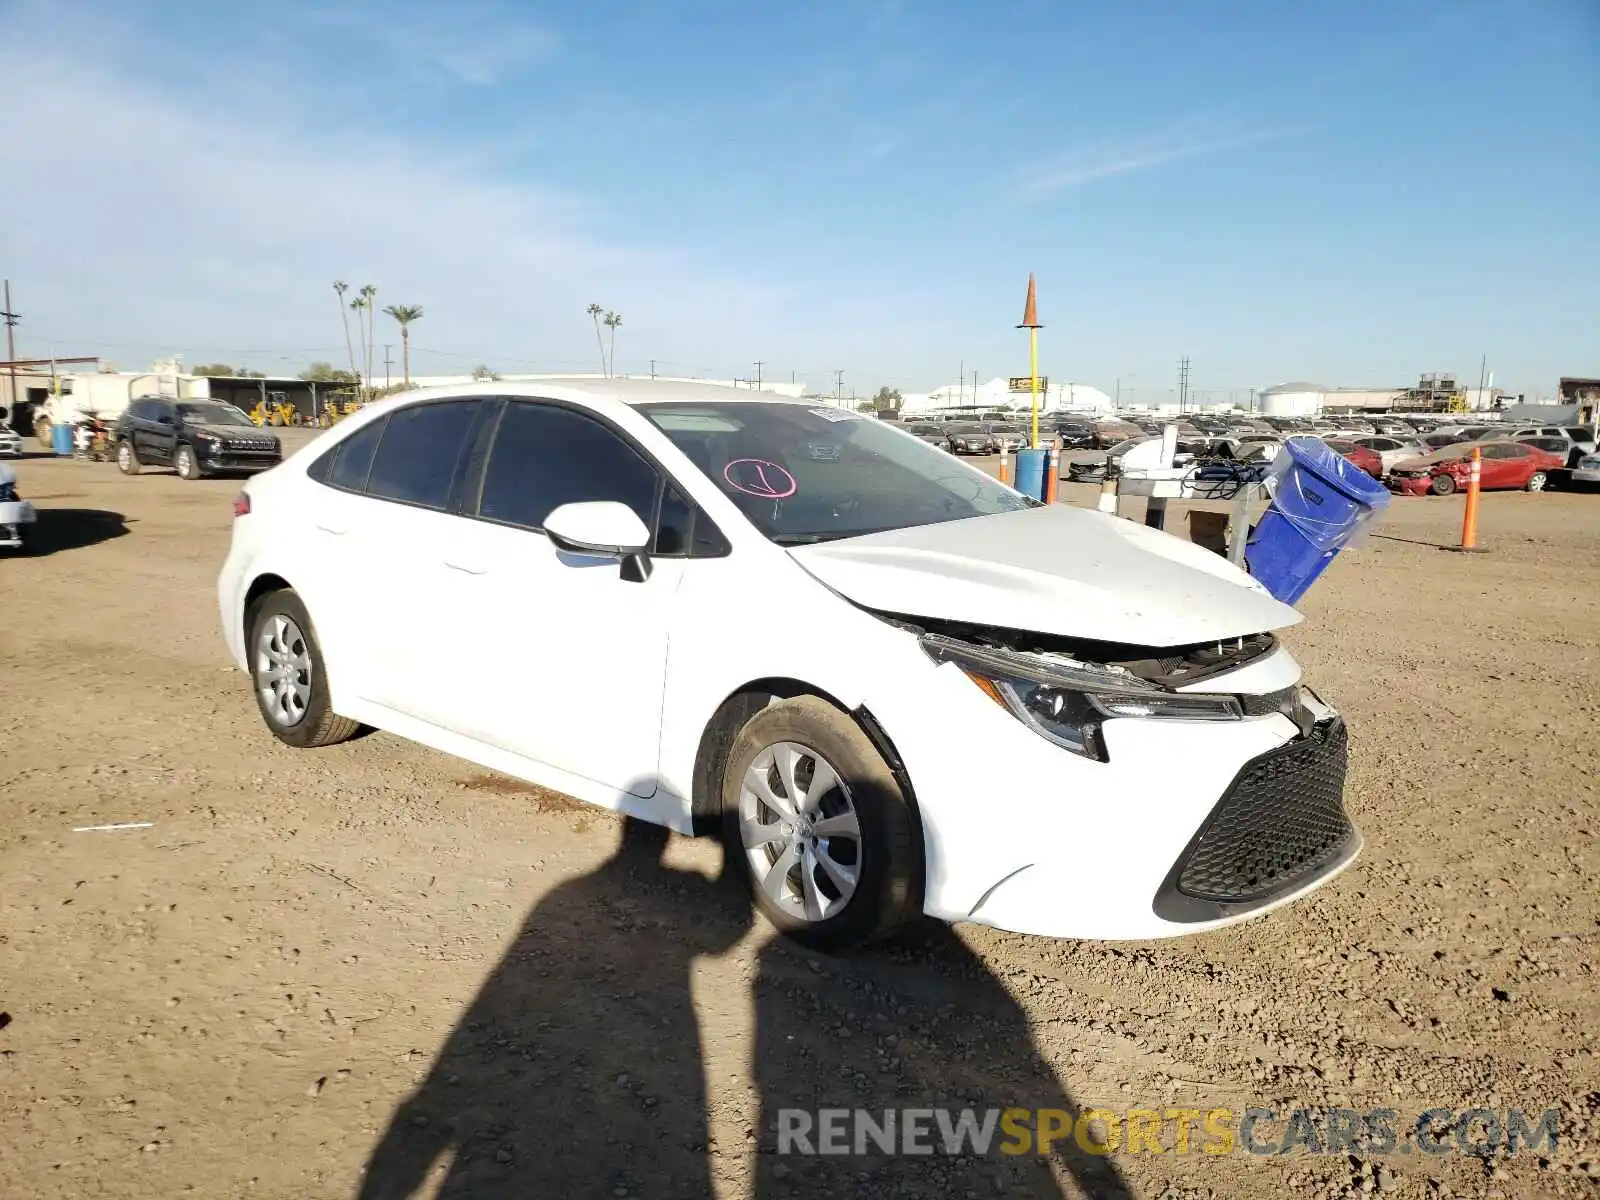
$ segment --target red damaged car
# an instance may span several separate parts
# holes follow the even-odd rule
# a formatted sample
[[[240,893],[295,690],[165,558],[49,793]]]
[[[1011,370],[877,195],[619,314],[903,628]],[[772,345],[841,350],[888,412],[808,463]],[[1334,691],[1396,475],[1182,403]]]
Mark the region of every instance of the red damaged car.
[[[1382,458],[1377,451],[1358,445],[1353,441],[1340,438],[1326,438],[1324,443],[1359,469],[1380,480],[1383,478]]]
[[[1525,444],[1500,440],[1453,444],[1426,456],[1402,461],[1392,469],[1387,479],[1389,490],[1414,495],[1449,495],[1468,486],[1471,451],[1475,445],[1481,453],[1480,488],[1485,489],[1520,489],[1532,492],[1542,491],[1547,486],[1550,472],[1565,467],[1564,457]]]

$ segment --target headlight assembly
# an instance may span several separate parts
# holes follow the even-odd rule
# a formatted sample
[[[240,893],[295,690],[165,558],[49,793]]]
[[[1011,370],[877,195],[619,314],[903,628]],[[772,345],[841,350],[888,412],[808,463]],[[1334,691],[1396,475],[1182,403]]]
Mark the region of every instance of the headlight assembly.
[[[1030,655],[992,647],[981,647],[930,633],[921,638],[922,647],[935,661],[952,663],[962,670],[983,692],[1046,739],[1077,754],[1100,761],[1108,760],[1099,726],[1108,718],[1176,719],[1190,721],[1232,721],[1244,716],[1240,703],[1234,696],[1169,692],[1121,668],[1084,663],[1061,656]]]

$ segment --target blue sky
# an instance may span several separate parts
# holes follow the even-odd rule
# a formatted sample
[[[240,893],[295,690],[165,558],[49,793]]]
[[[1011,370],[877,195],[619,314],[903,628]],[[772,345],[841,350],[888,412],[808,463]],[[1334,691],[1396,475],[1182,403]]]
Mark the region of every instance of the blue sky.
[[[1600,5],[1591,0],[1348,0],[1344,3],[880,3],[345,4],[0,2],[0,69],[14,102],[0,114],[0,262],[23,314],[18,353],[99,352],[127,367],[168,351],[282,372],[343,353],[331,279],[377,284],[382,302],[424,305],[414,336],[415,371],[594,369],[590,299],[622,312],[619,369],[706,374],[795,373],[819,386],[929,388],[976,369],[986,377],[1027,369],[1018,321],[1027,272],[1040,278],[1043,371],[1145,399],[1174,385],[1178,357],[1190,355],[1196,389],[1246,389],[1304,377],[1334,385],[1397,384],[1436,369],[1475,379],[1484,352],[1500,386],[1548,393],[1559,374],[1600,374],[1600,82]]]

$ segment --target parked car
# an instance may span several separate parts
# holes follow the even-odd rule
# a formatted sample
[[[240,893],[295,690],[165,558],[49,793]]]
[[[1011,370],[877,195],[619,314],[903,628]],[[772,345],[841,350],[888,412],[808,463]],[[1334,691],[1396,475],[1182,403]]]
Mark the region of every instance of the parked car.
[[[1421,442],[1413,437],[1399,438],[1384,436],[1370,436],[1351,439],[1355,445],[1377,453],[1381,461],[1381,469],[1375,477],[1380,478],[1397,463],[1406,459],[1418,457],[1428,452]]]
[[[1600,484],[1600,454],[1589,452],[1581,456],[1571,472],[1570,481],[1576,484]]]
[[[7,426],[0,426],[0,457],[21,457],[23,450],[23,442],[21,436]]]
[[[1419,443],[1429,453],[1472,440],[1455,431],[1445,427],[1441,428],[1420,438]]]
[[[958,455],[984,455],[997,453],[999,449],[998,441],[983,426],[975,424],[958,424],[950,427],[947,432],[947,437],[950,451]]]
[[[1337,438],[1323,438],[1324,443],[1358,468],[1380,481],[1386,473],[1380,452],[1353,440]]]
[[[1476,446],[1481,454],[1480,488],[1484,490],[1503,489],[1523,489],[1533,492],[1545,490],[1550,472],[1565,467],[1565,458],[1520,443],[1502,440],[1489,440],[1450,446],[1426,456],[1399,462],[1389,473],[1387,481],[1391,490],[1414,495],[1447,495],[1467,486],[1472,448]]]
[[[929,422],[902,425],[905,431],[927,444],[932,445],[944,450],[949,450],[948,431],[942,424]]]
[[[37,515],[33,505],[18,494],[16,468],[8,463],[0,463],[0,549],[19,550],[26,548],[28,539],[37,520]]]
[[[1061,439],[1063,449],[1080,449],[1094,446],[1094,431],[1091,426],[1079,423],[1057,423],[1054,429],[1054,434]]]
[[[1016,426],[998,423],[986,423],[979,427],[988,435],[995,452],[1004,451],[1010,453],[1028,447],[1030,440],[1030,432]]]
[[[1131,437],[1146,436],[1146,431],[1136,424],[1126,421],[1103,421],[1097,423],[1094,429],[1093,449],[1108,449],[1119,445]]]
[[[269,469],[283,460],[280,439],[259,429],[246,414],[232,405],[209,399],[185,400],[146,398],[133,401],[122,413],[111,432],[117,465],[126,474],[138,474],[143,465],[170,466],[187,481],[219,473],[253,473]]]
[[[1362,839],[1342,808],[1347,739],[1341,717],[1302,684],[1299,665],[1273,632],[1302,618],[1217,554],[1139,524],[1023,496],[878,419],[708,385],[609,380],[480,385],[409,393],[366,406],[279,467],[244,483],[217,588],[223,635],[273,737],[292,747],[328,746],[372,726],[683,834],[720,827],[761,911],[778,928],[810,945],[841,950],[926,914],[1047,936],[1137,939],[1193,933],[1241,921],[1321,885],[1356,858]],[[996,786],[995,762],[1027,786]]]

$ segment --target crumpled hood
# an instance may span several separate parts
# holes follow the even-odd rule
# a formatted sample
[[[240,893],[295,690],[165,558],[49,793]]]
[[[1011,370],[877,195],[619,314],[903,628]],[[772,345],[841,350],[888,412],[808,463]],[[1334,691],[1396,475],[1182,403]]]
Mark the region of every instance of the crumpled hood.
[[[857,604],[880,611],[1148,647],[1172,647],[1284,628],[1302,620],[1298,611],[1274,599],[1244,572],[1209,550],[1137,523],[1097,512],[1053,504],[1009,513],[902,529],[791,548],[790,553],[807,571]]]

